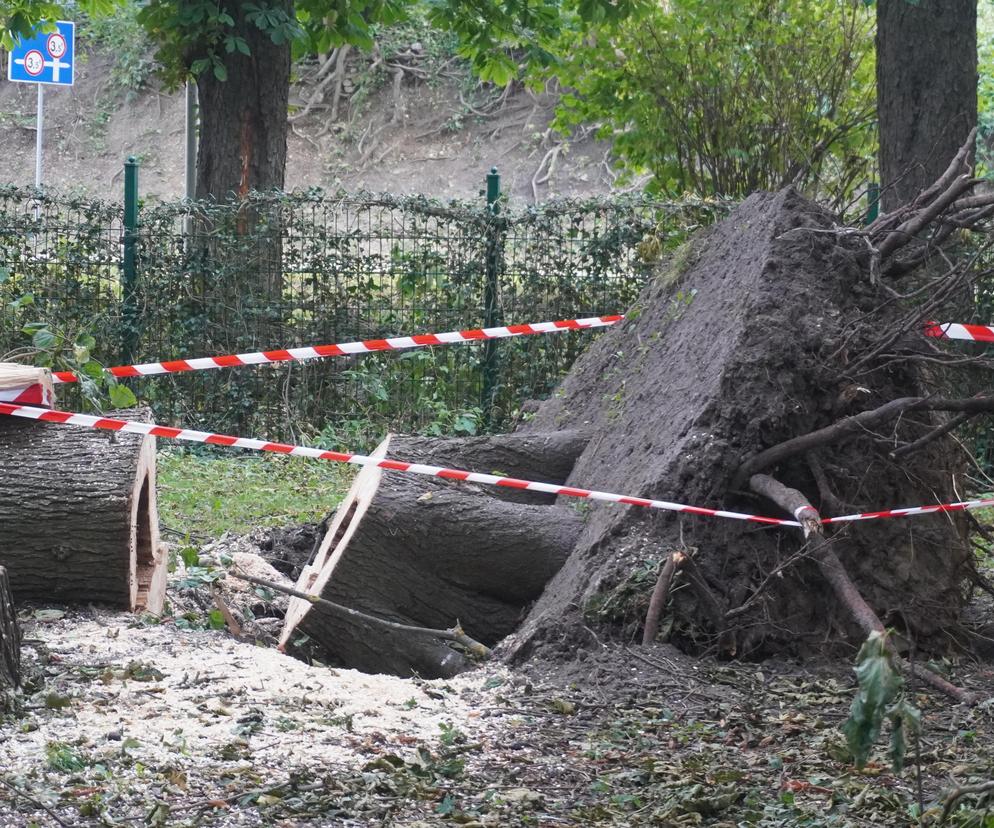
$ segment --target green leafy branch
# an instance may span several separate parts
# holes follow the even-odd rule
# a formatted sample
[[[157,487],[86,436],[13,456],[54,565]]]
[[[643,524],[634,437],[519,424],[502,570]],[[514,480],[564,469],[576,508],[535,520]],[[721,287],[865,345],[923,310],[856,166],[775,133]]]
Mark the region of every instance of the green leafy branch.
[[[81,393],[86,401],[98,411],[108,406],[117,409],[129,408],[137,405],[137,399],[131,389],[119,383],[92,354],[96,346],[96,339],[88,332],[84,330],[73,336],[53,327],[47,322],[29,322],[21,327],[21,334],[30,340],[34,364],[57,371],[70,371],[76,375]],[[34,298],[31,293],[26,293],[8,305],[9,310],[16,311],[33,304]]]
[[[859,687],[852,704],[849,717],[842,727],[857,767],[862,769],[867,763],[870,752],[879,738],[885,720],[890,720],[891,734],[889,755],[894,771],[898,772],[903,768],[909,736],[915,738],[921,733],[921,711],[906,698],[904,691],[904,680],[898,667],[896,655],[888,645],[888,634],[874,631],[866,640],[859,651],[855,670]]]

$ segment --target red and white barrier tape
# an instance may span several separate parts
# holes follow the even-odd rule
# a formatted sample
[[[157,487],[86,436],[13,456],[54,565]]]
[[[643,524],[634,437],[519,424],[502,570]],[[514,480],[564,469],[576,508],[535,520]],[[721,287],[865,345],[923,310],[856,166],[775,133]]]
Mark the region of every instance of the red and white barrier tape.
[[[994,342],[994,327],[981,325],[950,323],[942,323],[928,322],[925,328],[925,335],[929,337],[964,340],[983,342]]]
[[[36,383],[28,386],[10,389],[0,389],[0,402],[9,402],[27,405],[35,405],[50,408],[55,404],[49,387],[40,383]]]
[[[897,518],[909,516],[937,513],[943,513],[972,510],[981,508],[994,507],[994,498],[989,499],[979,499],[952,503],[913,507],[855,514],[826,518],[822,518],[822,523],[826,524],[850,522],[886,518]]]
[[[622,315],[604,316],[427,334],[266,351],[111,367],[105,370],[116,377],[139,377],[247,365],[267,364],[288,361],[298,361],[355,354],[489,340],[571,330],[583,330],[614,325],[623,319]],[[56,383],[77,382],[77,376],[71,372],[54,372],[53,378]]]
[[[0,402],[0,414],[60,424],[144,434],[160,437],[333,461],[362,466],[371,465],[390,470],[463,481],[650,508],[773,525],[801,527],[798,521],[707,508],[605,492],[447,468],[292,445],[164,426],[154,424],[44,409]],[[821,523],[828,524],[970,510],[994,506],[994,497],[951,503],[894,509],[823,518]]]
[[[173,439],[278,453],[364,466],[369,465],[390,470],[476,483],[671,511],[775,525],[799,527],[800,523],[796,521],[693,506],[611,493],[460,470],[291,445],[138,422],[0,403],[0,413],[53,423],[143,434]]]

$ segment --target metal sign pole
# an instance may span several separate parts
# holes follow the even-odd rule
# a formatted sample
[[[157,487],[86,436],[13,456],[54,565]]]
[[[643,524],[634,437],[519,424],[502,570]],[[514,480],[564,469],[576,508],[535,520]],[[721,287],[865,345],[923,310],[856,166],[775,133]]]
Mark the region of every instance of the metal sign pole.
[[[43,112],[44,90],[44,85],[40,83],[37,86],[37,109],[36,132],[36,157],[35,188],[40,189],[42,185],[43,175],[43,128],[44,116]]]

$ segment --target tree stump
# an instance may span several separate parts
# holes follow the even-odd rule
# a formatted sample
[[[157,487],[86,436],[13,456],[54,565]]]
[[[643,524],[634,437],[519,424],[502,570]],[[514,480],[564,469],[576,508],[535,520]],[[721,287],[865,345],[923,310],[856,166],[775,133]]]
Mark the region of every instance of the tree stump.
[[[165,562],[160,549],[155,484],[155,438],[128,433],[100,431],[0,416],[0,564],[7,567],[16,599],[71,603],[94,602],[132,610],[162,611],[165,589]],[[134,410],[121,413],[134,419]]]
[[[518,627],[523,609],[539,595],[570,554],[583,521],[573,508],[512,502],[483,487],[366,467],[360,472],[332,520],[313,563],[302,572],[297,589],[393,621],[422,627],[449,628],[458,622],[470,637],[492,645]],[[452,675],[467,666],[465,660],[443,642],[374,628],[294,598],[288,611],[280,646],[287,646],[298,629],[320,643],[337,661],[364,671],[440,677]],[[378,446],[373,456],[483,470],[539,476],[544,467],[568,473],[567,455],[585,442],[574,435],[555,440],[536,434],[523,439],[498,437],[448,441],[390,436]],[[555,461],[544,462],[542,449]]]
[[[20,632],[6,569],[0,565],[0,710],[4,709],[4,697],[9,691],[17,689],[20,685]]]

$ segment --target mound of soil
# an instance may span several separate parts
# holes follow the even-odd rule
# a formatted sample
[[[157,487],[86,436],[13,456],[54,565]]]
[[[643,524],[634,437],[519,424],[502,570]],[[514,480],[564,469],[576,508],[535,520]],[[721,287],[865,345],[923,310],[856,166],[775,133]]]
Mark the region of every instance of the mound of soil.
[[[593,435],[567,481],[573,485],[709,507],[780,516],[776,506],[748,493],[734,478],[742,463],[762,450],[896,398],[920,394],[926,378],[914,364],[871,365],[851,377],[847,366],[900,311],[870,283],[865,245],[837,230],[834,216],[790,190],[753,195],[721,223],[680,251],[645,289],[624,323],[596,341],[524,429],[528,430],[583,429]],[[773,578],[766,577],[800,549],[804,540],[798,530],[624,506],[583,503],[587,522],[573,555],[549,586],[506,651],[516,660],[536,652],[570,654],[589,625],[605,621],[606,635],[634,636],[659,561],[675,548],[689,552],[701,577],[693,589],[685,582],[674,591],[672,641],[695,653],[717,646],[724,655],[752,656],[823,651],[825,642],[850,642],[862,637],[811,560],[800,560]],[[969,555],[961,523],[948,515],[853,524],[832,536],[833,545],[865,598],[883,619],[932,647],[946,643],[942,633],[955,627],[964,599],[960,584]],[[915,414],[880,434],[863,433],[814,453],[837,500],[854,511],[957,499],[953,484],[960,466],[948,444],[940,440],[899,466],[886,456],[896,441],[915,439],[929,429],[929,416]],[[820,496],[810,458],[800,456],[768,471],[806,494],[826,517],[834,511]],[[750,605],[728,622],[726,612]]]

